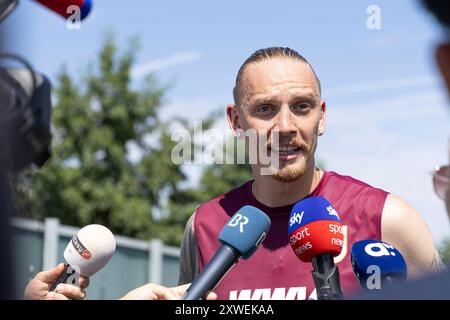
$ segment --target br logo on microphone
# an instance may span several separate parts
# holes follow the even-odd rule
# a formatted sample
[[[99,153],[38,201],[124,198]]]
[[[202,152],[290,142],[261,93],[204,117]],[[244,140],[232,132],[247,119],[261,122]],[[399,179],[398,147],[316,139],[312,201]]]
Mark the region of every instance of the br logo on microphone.
[[[394,247],[386,243],[370,243],[365,246],[365,252],[369,255],[374,257],[391,256],[396,256],[395,249]],[[387,250],[389,249],[393,250],[391,251]]]
[[[236,227],[239,223],[239,228],[241,233],[243,233],[244,225],[246,225],[249,221],[249,219],[247,217],[240,214],[235,214],[234,216],[228,224],[228,226],[232,227]],[[244,221],[241,221],[242,220]]]

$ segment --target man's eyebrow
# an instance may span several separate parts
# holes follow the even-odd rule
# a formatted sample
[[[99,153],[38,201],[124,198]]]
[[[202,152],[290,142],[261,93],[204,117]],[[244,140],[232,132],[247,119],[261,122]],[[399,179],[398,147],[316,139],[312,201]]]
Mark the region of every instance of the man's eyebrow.
[[[249,103],[253,104],[253,105],[262,103],[275,101],[279,100],[279,99],[277,95],[257,95],[247,100]],[[313,92],[307,92],[303,93],[293,94],[291,98],[293,100],[300,100],[304,99],[315,100],[320,97],[317,93]]]
[[[306,92],[308,93],[295,94],[293,95],[293,99],[301,100],[302,99],[309,99],[314,100],[320,97],[319,96],[317,93],[313,92]]]

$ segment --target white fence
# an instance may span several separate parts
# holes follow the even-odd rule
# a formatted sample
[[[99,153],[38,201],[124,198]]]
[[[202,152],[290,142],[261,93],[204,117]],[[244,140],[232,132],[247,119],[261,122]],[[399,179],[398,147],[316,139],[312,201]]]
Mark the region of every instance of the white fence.
[[[88,290],[88,297],[96,299],[103,299],[116,298],[136,287],[145,283],[150,282],[166,285],[176,285],[178,274],[179,248],[172,247],[164,245],[161,240],[157,239],[146,241],[115,235],[116,243],[116,253],[106,267],[91,279],[91,284]],[[16,245],[15,256],[16,269],[23,272],[15,277],[20,290],[25,286],[27,281],[39,271],[51,268],[64,260],[62,254],[69,240],[80,228],[62,225],[57,218],[48,218],[43,222],[28,219],[16,218],[11,220],[14,244]],[[41,254],[35,251],[42,248]],[[40,254],[41,258],[35,257]]]

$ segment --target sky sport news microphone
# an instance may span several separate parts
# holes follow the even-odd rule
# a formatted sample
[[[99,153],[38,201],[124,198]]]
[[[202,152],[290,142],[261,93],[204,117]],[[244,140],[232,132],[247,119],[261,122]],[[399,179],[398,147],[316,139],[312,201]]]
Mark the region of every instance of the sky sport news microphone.
[[[289,241],[292,248],[297,257],[303,262],[312,262],[313,266],[312,274],[317,291],[318,300],[328,300],[343,299],[343,295],[341,287],[338,267],[335,264],[333,259],[340,254],[344,243],[344,232],[338,215],[336,211],[333,207],[325,198],[320,196],[316,197],[310,197],[300,201],[293,206],[290,216],[288,226]]]
[[[207,293],[215,288],[215,287],[226,274],[238,261],[241,256],[244,259],[249,259],[266,237],[271,224],[270,218],[262,211],[252,206],[247,205],[238,210],[224,227],[219,235],[219,239],[221,245],[216,253],[200,273],[195,279],[182,298],[184,300],[196,300],[203,299]]]
[[[351,261],[354,273],[363,289],[368,290],[382,290],[390,286],[397,285],[406,281],[407,277],[407,265],[400,251],[391,245],[385,242],[377,240],[362,240],[352,244],[351,257]]]

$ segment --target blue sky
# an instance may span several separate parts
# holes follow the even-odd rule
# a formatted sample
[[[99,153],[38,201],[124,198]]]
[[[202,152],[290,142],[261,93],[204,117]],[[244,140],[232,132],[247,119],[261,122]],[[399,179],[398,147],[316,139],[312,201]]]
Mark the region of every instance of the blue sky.
[[[53,80],[64,63],[71,72],[80,74],[87,63],[95,58],[106,32],[111,29],[115,34],[121,48],[126,48],[127,38],[139,36],[141,46],[133,73],[137,82],[145,72],[153,71],[161,81],[174,83],[167,96],[164,118],[175,114],[199,121],[216,108],[224,106],[232,100],[231,91],[239,65],[256,49],[269,46],[289,46],[297,50],[309,60],[321,80],[323,94],[328,106],[328,121],[326,133],[319,142],[318,158],[325,162],[327,169],[350,175],[401,196],[415,207],[426,220],[437,243],[450,234],[450,230],[443,203],[436,197],[432,189],[430,171],[438,164],[448,162],[448,101],[433,60],[433,48],[442,35],[434,20],[414,0],[374,1],[355,0],[342,2],[332,1],[200,1],[141,1],[93,0],[93,11],[82,23],[80,30],[68,30],[63,19],[30,0],[22,0],[18,8],[3,24],[11,32],[9,49],[27,58],[38,71],[43,72]],[[381,30],[369,30],[365,24],[369,16],[366,12],[368,5],[377,5],[381,11]],[[194,166],[187,169],[193,180],[198,176],[199,169]],[[226,130],[225,116],[216,127]]]

